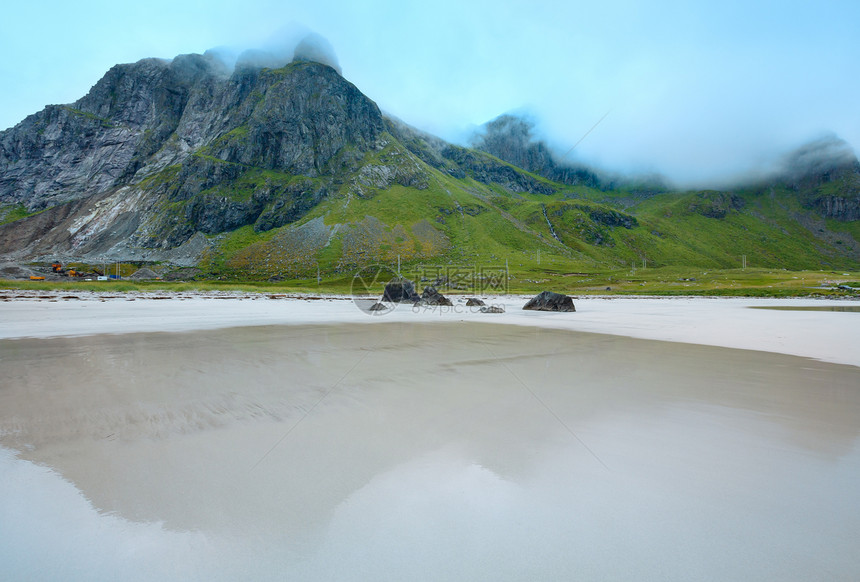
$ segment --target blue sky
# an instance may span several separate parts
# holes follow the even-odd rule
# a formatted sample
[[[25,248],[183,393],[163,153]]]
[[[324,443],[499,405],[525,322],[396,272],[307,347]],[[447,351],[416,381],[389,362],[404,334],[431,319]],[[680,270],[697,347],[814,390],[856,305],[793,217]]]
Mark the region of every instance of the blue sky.
[[[570,157],[613,170],[662,172],[681,183],[717,183],[768,165],[793,147],[831,131],[860,148],[860,2],[833,0],[815,2],[722,0],[710,2],[604,0],[600,2],[474,1],[398,2],[379,0],[357,2],[242,0],[116,2],[89,0],[7,3],[0,21],[0,129],[11,126],[50,103],[69,103],[79,98],[115,63],[204,51],[215,46],[262,47],[281,29],[299,23],[329,39],[345,75],[386,112],[451,141],[462,140],[474,127],[504,112],[527,111],[536,117],[547,140],[565,152],[608,111],[608,115]]]

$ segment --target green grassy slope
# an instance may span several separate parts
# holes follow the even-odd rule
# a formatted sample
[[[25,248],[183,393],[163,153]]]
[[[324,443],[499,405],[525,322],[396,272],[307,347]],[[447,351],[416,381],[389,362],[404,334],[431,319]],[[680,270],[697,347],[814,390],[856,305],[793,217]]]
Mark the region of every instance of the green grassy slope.
[[[746,265],[751,268],[802,270],[859,268],[860,256],[852,250],[858,233],[856,224],[825,221],[800,204],[789,190],[749,191],[731,194],[715,192],[666,193],[634,201],[623,192],[603,193],[558,185],[556,194],[511,193],[497,186],[480,183],[468,177],[459,179],[418,161],[428,178],[423,189],[394,184],[384,188],[365,188],[358,195],[349,180],[298,222],[267,233],[252,233],[246,227],[223,238],[216,258],[207,265],[214,273],[227,278],[310,277],[319,268],[326,273],[348,273],[369,264],[412,266],[429,265],[509,265],[510,270],[526,273],[605,272],[644,264],[652,268],[732,269]],[[302,261],[278,242],[314,220],[328,230],[315,248],[302,248]],[[260,268],[254,257],[267,256],[269,268]],[[285,264],[294,265],[286,272],[277,272]]]
[[[669,286],[708,271],[742,268],[772,270],[860,270],[860,221],[825,220],[793,191],[780,187],[730,192],[702,191],[643,195],[626,191],[600,191],[585,187],[561,185],[518,169],[483,152],[457,149],[455,155],[469,164],[433,157],[429,150],[419,157],[395,136],[384,134],[384,146],[355,160],[356,153],[345,151],[331,162],[328,174],[314,179],[248,166],[229,164],[200,151],[181,166],[172,166],[139,185],[162,193],[158,216],[146,228],[156,242],[186,229],[196,209],[216,217],[218,208],[249,208],[257,203],[259,216],[254,223],[205,233],[215,246],[199,265],[204,278],[239,281],[315,280],[318,274],[335,282],[368,265],[380,264],[410,272],[455,268],[508,268],[520,290],[554,283],[566,288],[603,290],[644,267]],[[182,196],[178,177],[196,172],[222,172],[230,176],[192,196]],[[8,208],[0,219],[15,221],[21,214],[20,208]],[[487,175],[507,180],[505,187],[487,179]],[[520,185],[532,191],[511,191]]]

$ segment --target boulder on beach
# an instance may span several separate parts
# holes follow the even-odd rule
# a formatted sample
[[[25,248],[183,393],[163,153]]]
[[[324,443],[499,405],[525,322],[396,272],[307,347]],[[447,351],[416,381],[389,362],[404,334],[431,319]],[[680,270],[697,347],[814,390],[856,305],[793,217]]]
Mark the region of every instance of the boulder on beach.
[[[399,303],[404,302],[416,302],[422,298],[416,293],[414,283],[410,280],[403,278],[395,278],[385,285],[383,296],[383,301]]]
[[[497,305],[492,305],[490,306],[484,306],[480,308],[480,313],[505,313],[504,307]]]
[[[378,302],[369,307],[369,312],[385,311],[389,309],[387,306],[379,302]]]
[[[523,308],[525,310],[551,311],[557,312],[575,312],[575,308],[571,297],[566,295],[548,291],[544,291],[539,294],[527,302]]]
[[[475,298],[469,298],[466,302],[466,306],[469,307],[474,307],[472,306],[481,307],[485,305],[485,303],[481,299]]]
[[[453,306],[453,302],[437,291],[439,290],[432,286],[427,286],[422,293],[421,300],[428,305],[441,306]]]

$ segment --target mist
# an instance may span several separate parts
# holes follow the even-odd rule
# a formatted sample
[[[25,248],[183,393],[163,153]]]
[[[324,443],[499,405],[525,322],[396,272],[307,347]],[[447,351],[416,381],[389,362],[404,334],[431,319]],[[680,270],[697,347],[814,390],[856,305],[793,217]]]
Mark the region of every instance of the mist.
[[[830,134],[821,137],[802,146],[785,157],[778,171],[791,179],[795,179],[812,174],[820,174],[844,167],[858,164],[856,154],[849,144],[834,134]]]
[[[609,168],[583,162],[577,154],[578,147],[593,131],[597,130],[608,113],[594,124],[567,151],[548,143],[546,126],[531,112],[523,110],[502,115],[474,129],[466,142],[468,146],[482,150],[511,163],[559,182],[574,185],[582,185],[605,190],[619,188],[654,191],[705,188],[729,189],[760,186],[779,182],[793,184],[804,180],[815,179],[841,171],[860,172],[860,163],[853,148],[844,140],[832,133],[825,133],[789,151],[776,152],[766,161],[746,171],[739,170],[725,173],[710,180],[703,178],[689,182],[674,181],[665,175],[655,171]]]
[[[213,58],[222,63],[228,72],[244,67],[261,68],[280,68],[294,61],[307,61],[320,63],[332,67],[340,74],[342,73],[336,54],[330,42],[319,34],[298,23],[291,23],[275,32],[259,47],[221,46],[206,50],[204,54]]]

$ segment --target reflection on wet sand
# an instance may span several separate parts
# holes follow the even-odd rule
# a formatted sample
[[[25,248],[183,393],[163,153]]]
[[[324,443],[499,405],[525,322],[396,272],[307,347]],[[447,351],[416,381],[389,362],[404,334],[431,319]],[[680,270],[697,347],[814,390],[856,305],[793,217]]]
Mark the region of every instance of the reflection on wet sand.
[[[97,508],[137,521],[160,521],[175,531],[198,530],[250,550],[223,554],[236,563],[254,556],[258,575],[288,572],[324,578],[352,578],[465,579],[567,578],[577,571],[587,579],[719,579],[783,575],[804,578],[825,565],[842,578],[860,574],[860,562],[852,550],[860,532],[860,513],[855,498],[860,486],[860,368],[772,354],[542,329],[475,324],[392,324],[365,326],[258,327],[215,331],[0,342],[0,356],[6,381],[0,391],[0,445],[19,451],[22,458],[51,466],[77,486]],[[280,569],[265,566],[269,555],[279,554]]]

